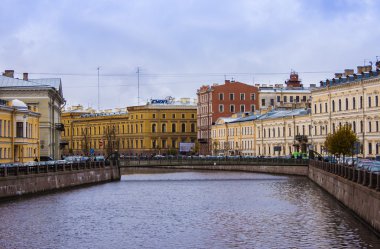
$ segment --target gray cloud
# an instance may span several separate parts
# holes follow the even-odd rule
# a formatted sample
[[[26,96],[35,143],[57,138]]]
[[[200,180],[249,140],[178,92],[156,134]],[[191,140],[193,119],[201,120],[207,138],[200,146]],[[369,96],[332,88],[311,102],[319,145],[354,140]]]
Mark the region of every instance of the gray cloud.
[[[142,101],[152,97],[164,97],[170,95],[177,97],[195,97],[196,90],[201,84],[222,83],[225,77],[249,83],[281,83],[288,78],[288,74],[272,74],[264,75],[259,73],[288,73],[292,69],[302,72],[340,71],[347,67],[354,68],[365,59],[372,59],[379,54],[377,44],[380,37],[379,18],[380,3],[376,1],[281,0],[265,1],[199,1],[150,0],[128,1],[6,1],[2,3],[0,31],[3,35],[0,41],[0,64],[3,69],[14,69],[18,72],[45,73],[60,73],[56,75],[31,75],[37,77],[62,77],[65,97],[69,104],[79,104],[97,106],[97,67],[101,65],[101,108],[108,108],[137,104],[137,67],[141,66],[140,93]],[[306,85],[332,76],[331,73],[317,74],[300,74]],[[79,74],[69,76],[61,73]]]

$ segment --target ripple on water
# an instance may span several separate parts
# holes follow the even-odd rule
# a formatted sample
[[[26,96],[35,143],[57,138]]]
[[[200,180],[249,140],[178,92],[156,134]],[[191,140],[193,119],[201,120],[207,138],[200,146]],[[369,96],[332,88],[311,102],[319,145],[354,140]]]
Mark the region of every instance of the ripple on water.
[[[277,176],[261,174],[230,172],[176,172],[164,174],[137,174],[123,177],[122,181],[9,202],[0,204],[0,248],[192,248],[380,248],[379,239],[327,194],[305,178]]]

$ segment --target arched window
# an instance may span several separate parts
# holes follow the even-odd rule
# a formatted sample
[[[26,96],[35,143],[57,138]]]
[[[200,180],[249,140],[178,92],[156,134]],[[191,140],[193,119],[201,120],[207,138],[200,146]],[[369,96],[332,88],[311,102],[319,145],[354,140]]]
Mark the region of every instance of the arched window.
[[[176,124],[173,123],[172,126],[172,131],[173,133],[176,132]]]
[[[195,124],[193,122],[191,125],[191,132],[193,132],[194,134],[195,130]]]
[[[166,132],[166,124],[162,124],[162,132]]]
[[[181,131],[184,132],[186,132],[186,124],[184,123],[182,123],[181,127]]]
[[[338,106],[338,110],[341,111],[342,110],[341,99],[339,99]]]
[[[335,112],[335,101],[333,99],[332,104],[332,112]]]
[[[152,124],[152,133],[155,133],[156,131],[156,124]]]

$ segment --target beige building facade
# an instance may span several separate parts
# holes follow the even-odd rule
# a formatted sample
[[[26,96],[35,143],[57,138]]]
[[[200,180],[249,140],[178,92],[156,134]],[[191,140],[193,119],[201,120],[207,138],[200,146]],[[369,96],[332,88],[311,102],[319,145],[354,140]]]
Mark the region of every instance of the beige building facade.
[[[312,91],[312,107],[313,143],[317,152],[324,152],[323,143],[327,134],[333,132],[340,126],[346,124],[350,125],[358,137],[361,145],[359,156],[366,157],[372,157],[379,155],[380,141],[379,123],[380,119],[380,105],[379,101],[380,93],[380,81],[379,68],[374,72],[368,67],[358,67],[358,71],[355,75],[352,70],[346,70],[346,72],[338,77],[321,82],[321,87]]]
[[[10,101],[14,99],[18,99],[30,106],[35,106],[41,115],[39,124],[40,134],[40,152],[41,156],[49,156],[55,159],[60,159],[60,147],[61,133],[64,128],[61,122],[61,111],[65,103],[63,96],[61,80],[56,78],[52,79],[29,79],[27,73],[24,72],[23,79],[14,78],[14,70],[7,70],[0,77],[0,98],[6,100]]]

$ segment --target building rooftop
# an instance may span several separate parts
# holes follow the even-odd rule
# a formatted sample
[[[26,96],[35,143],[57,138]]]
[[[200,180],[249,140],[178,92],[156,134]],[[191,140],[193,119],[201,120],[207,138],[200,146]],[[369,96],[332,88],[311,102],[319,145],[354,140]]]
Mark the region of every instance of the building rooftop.
[[[320,86],[321,88],[339,85],[356,82],[369,79],[379,78],[380,76],[380,71],[378,68],[376,71],[360,72],[362,73],[355,74],[351,74],[337,78],[327,79],[324,81],[320,81]]]
[[[24,80],[2,75],[0,75],[0,88],[12,88],[16,87],[25,88],[53,88],[58,91],[58,93],[62,96],[63,96],[61,79],[59,78],[33,79]]]
[[[256,119],[260,120],[271,119],[278,118],[294,116],[302,116],[307,115],[311,113],[311,110],[302,108],[303,109],[284,110],[273,110],[265,114],[261,115]]]

